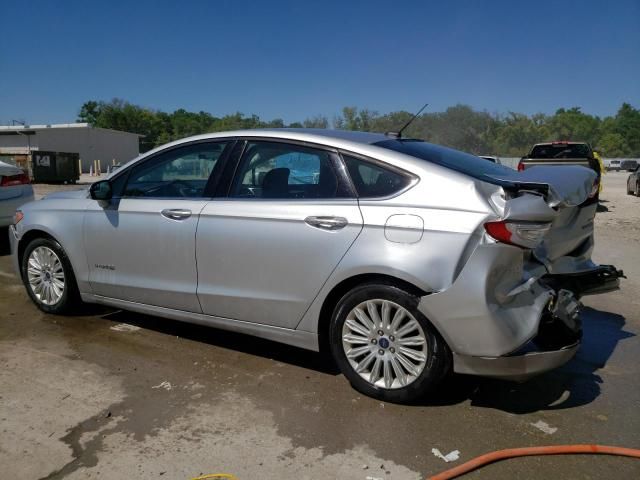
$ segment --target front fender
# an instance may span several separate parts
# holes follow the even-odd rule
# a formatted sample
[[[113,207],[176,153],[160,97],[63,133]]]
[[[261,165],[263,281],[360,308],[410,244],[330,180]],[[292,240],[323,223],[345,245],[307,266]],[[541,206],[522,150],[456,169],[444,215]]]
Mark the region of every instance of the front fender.
[[[36,232],[42,232],[56,240],[66,252],[74,272],[80,292],[91,292],[90,286],[88,282],[88,268],[83,231],[84,217],[87,201],[80,201],[68,199],[55,200],[51,199],[30,203],[23,209],[24,219],[15,227],[16,255],[16,262],[18,250],[27,246],[21,243],[28,239],[37,237]]]

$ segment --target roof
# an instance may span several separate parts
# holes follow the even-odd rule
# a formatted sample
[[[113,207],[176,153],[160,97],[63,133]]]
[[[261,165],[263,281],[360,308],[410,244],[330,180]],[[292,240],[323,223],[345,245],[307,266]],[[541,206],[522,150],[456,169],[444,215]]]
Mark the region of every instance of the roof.
[[[0,130],[40,130],[44,129],[65,128],[90,128],[90,125],[87,123],[67,123],[65,124],[53,124],[31,125],[18,125],[4,126],[0,126]]]
[[[280,129],[257,129],[257,131],[262,131],[271,133],[286,132],[305,134],[350,141],[353,142],[367,144],[371,144],[389,139],[390,138],[381,133],[377,133],[356,131],[325,129],[305,128],[284,128]]]
[[[267,139],[271,138],[297,141],[312,144],[324,145],[378,158],[382,157],[400,168],[407,168],[417,162],[422,164],[421,160],[381,147],[376,144],[391,138],[381,133],[323,129],[291,128],[272,128],[270,129],[248,129],[207,133],[184,138],[159,146],[136,157],[131,162],[135,162],[168,148],[179,146],[186,143],[197,141],[234,138],[234,137],[247,138]]]
[[[166,148],[180,145],[192,141],[237,137],[276,138],[328,145],[338,148],[344,148],[362,146],[372,148],[380,148],[372,144],[389,139],[390,138],[380,133],[323,129],[291,128],[275,128],[270,129],[248,129],[228,131],[212,132],[179,139],[157,147],[141,155],[142,158]]]
[[[15,132],[32,131],[43,130],[66,129],[90,129],[111,131],[131,135],[136,135],[140,137],[144,137],[144,135],[137,134],[135,133],[93,126],[88,123],[67,123],[63,124],[53,124],[31,125],[14,125],[8,126],[0,125],[0,132]]]

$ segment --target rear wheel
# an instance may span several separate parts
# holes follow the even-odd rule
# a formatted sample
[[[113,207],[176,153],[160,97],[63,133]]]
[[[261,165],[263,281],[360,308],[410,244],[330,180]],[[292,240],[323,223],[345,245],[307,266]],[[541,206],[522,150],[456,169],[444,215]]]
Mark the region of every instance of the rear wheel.
[[[333,314],[330,335],[332,353],[341,370],[355,389],[366,395],[385,401],[400,403],[408,403],[417,400],[433,389],[448,370],[450,353],[444,341],[428,320],[417,308],[419,298],[395,286],[382,284],[366,284],[352,290],[340,300]]]
[[[69,313],[78,307],[81,303],[75,278],[69,259],[59,243],[52,239],[46,238],[39,238],[31,241],[26,248],[22,260],[22,278],[29,295],[38,308],[47,313],[58,314]]]
[[[638,182],[636,183],[635,194],[636,196],[640,197],[640,182]]]

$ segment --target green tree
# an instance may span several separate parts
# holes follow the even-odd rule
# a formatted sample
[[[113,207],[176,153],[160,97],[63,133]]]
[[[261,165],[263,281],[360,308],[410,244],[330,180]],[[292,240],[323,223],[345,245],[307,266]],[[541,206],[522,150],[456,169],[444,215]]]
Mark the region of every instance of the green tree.
[[[564,139],[586,141],[599,148],[605,156],[640,156],[640,110],[625,102],[615,115],[602,119],[582,112],[579,107],[559,108],[554,115],[535,114],[530,116],[514,112],[504,115],[497,115],[460,104],[448,108],[443,112],[431,112],[420,115],[403,131],[403,136],[417,138],[478,154],[495,154],[501,156],[519,156],[525,154],[533,144],[543,141]],[[114,99],[108,102],[91,100],[84,103],[78,113],[78,122],[87,122],[94,126],[132,132],[142,135],[140,150],[144,151],[170,141],[201,133],[254,128],[281,128],[285,126],[283,119],[263,120],[256,115],[248,115],[238,112],[220,117],[216,117],[205,111],[191,112],[181,108],[169,113],[138,106],[121,99]],[[333,120],[333,128],[380,132],[397,131],[413,117],[410,112],[398,111],[381,114],[375,111],[347,105]],[[326,116],[317,115],[300,122],[293,122],[288,126],[300,128],[328,128],[330,123]]]
[[[493,142],[493,147],[492,151],[497,152],[503,156],[523,156],[528,152],[533,144],[543,141],[547,135],[547,117],[542,114],[537,114],[531,117],[527,115],[511,112],[508,115],[499,119]]]
[[[313,117],[305,119],[302,125],[305,128],[317,128],[324,129],[328,128],[329,124],[328,119],[324,116],[318,115]]]
[[[342,110],[342,117],[337,117],[334,121],[334,127],[347,130],[367,131],[371,131],[378,117],[378,113],[374,111],[366,109],[359,109],[356,107],[344,107]]]
[[[631,150],[625,138],[620,133],[606,133],[601,137],[597,146],[597,151],[598,149],[603,157],[625,157],[631,153]]]
[[[548,134],[546,140],[550,141],[559,140],[565,140],[584,141],[595,144],[599,138],[599,132],[600,120],[596,117],[582,113],[580,107],[574,107],[569,109],[562,108],[557,110],[554,116],[549,118],[547,126]]]
[[[88,101],[83,104],[80,110],[78,115],[77,122],[84,123],[88,123],[91,125],[95,125],[97,118],[100,114],[100,103],[95,101]]]
[[[629,148],[629,154],[640,158],[640,111],[627,103],[623,103],[623,104],[618,111],[615,118],[614,131],[622,136],[628,144]]]

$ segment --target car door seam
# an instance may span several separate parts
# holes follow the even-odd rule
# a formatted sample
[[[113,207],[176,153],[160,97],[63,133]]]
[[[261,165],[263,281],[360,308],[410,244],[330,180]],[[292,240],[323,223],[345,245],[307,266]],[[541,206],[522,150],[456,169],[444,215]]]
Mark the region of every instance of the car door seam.
[[[206,208],[207,205],[213,201],[212,199],[207,199],[203,204],[201,209],[197,213],[196,227],[194,233],[194,259],[196,274],[196,278],[195,293],[196,299],[200,308],[200,312],[204,315],[204,310],[201,303],[198,292],[199,288],[199,280],[198,257],[198,232],[201,215],[202,211]]]
[[[316,293],[314,297],[305,310],[301,316],[299,320],[293,328],[297,330],[300,324],[301,324],[307,313],[315,302],[341,263],[344,258],[351,249],[361,234],[364,228],[364,217],[361,210],[358,198],[355,198],[355,205],[357,208],[360,215],[361,224],[360,225],[360,229],[355,237],[343,254],[336,263],[334,267],[329,274]]]

